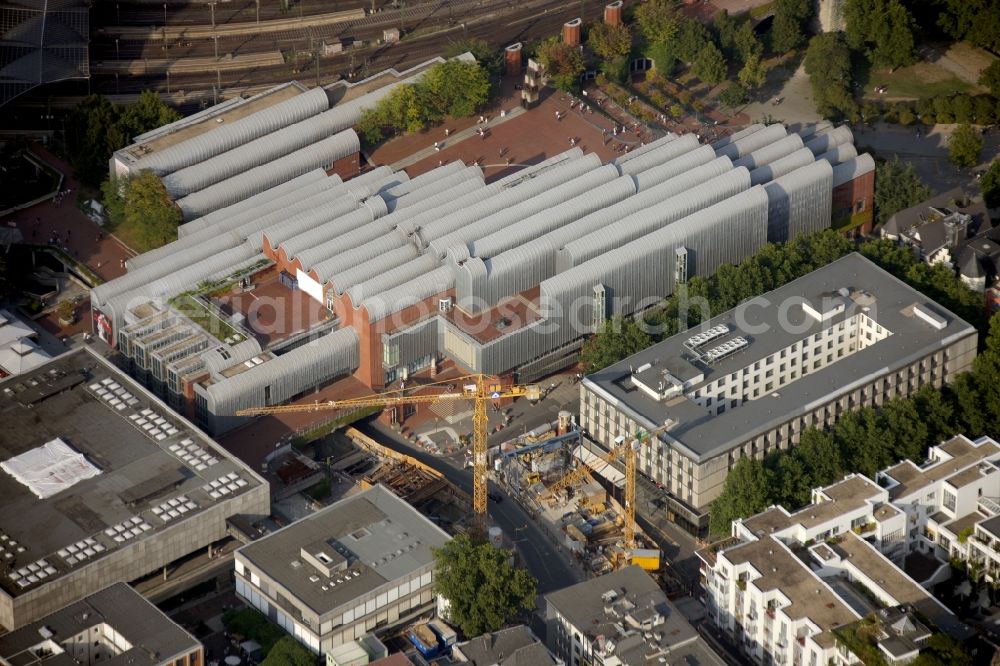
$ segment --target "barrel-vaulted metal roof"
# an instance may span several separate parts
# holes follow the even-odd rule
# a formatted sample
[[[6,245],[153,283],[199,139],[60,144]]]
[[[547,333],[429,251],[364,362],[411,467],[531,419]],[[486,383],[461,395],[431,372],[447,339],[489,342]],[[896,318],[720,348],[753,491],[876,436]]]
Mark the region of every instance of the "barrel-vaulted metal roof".
[[[710,144],[714,150],[718,150],[736,141],[756,132],[763,130],[766,126],[760,123],[755,123],[740,130],[715,141]]]
[[[451,289],[454,285],[454,279],[450,267],[442,266],[428,273],[373,296],[367,296],[361,305],[367,312],[370,322],[376,322],[434,295]]]
[[[307,271],[348,251],[390,234],[400,222],[422,212],[448,205],[453,201],[474,190],[483,187],[482,181],[476,178],[472,178],[453,185],[449,190],[415,203],[411,206],[395,211],[368,224],[345,233],[338,237],[298,252],[296,257]],[[393,235],[401,245],[405,241],[405,234],[397,233]],[[321,282],[325,282],[329,276],[317,271]]]
[[[788,132],[783,125],[775,123],[763,129],[736,140],[716,150],[717,155],[729,157],[734,160],[764,147],[786,137]]]
[[[206,368],[213,377],[218,379],[223,371],[238,364],[243,363],[262,353],[262,349],[258,341],[254,337],[249,337],[244,340],[233,345],[218,345],[204,352],[202,358]]]
[[[472,206],[456,210],[450,214],[428,222],[421,230],[421,235],[425,242],[440,238],[460,229],[473,222],[527,200],[600,166],[600,159],[595,153],[590,155],[559,165],[517,185],[503,190],[479,203]],[[446,247],[439,252],[442,256]]]
[[[870,154],[864,153],[853,159],[844,162],[833,167],[832,180],[833,187],[837,187],[852,180],[875,170],[875,165],[874,160]]]
[[[835,166],[843,162],[853,159],[858,156],[857,150],[852,143],[841,144],[830,150],[817,156],[815,160],[825,160]]]
[[[290,153],[267,164],[261,165],[200,190],[176,201],[186,219],[192,219],[232,204],[261,190],[272,187],[318,167],[328,168],[336,161],[360,151],[360,143],[356,134],[351,128],[335,135]]]
[[[343,118],[331,110],[303,120],[212,157],[164,176],[163,183],[169,195],[176,199],[205,188],[210,185],[255,167],[265,164],[304,147],[333,135],[350,127],[350,123],[345,124]]]
[[[751,173],[751,181],[753,185],[762,184],[782,176],[815,161],[815,155],[807,148],[803,147],[793,153],[768,164],[754,169]]]
[[[613,164],[620,166],[639,157],[659,150],[667,144],[678,140],[678,135],[668,132],[665,136],[648,143],[644,144],[639,147],[612,160]]]
[[[359,201],[367,197],[375,195],[380,189],[392,187],[407,182],[408,176],[403,172],[394,172],[391,167],[383,165],[375,168],[347,181],[345,185]]]
[[[561,271],[585,262],[605,252],[610,251],[711,205],[725,200],[750,187],[749,172],[744,168],[738,168],[719,175],[706,182],[619,221],[613,225],[596,231],[566,244],[557,254],[557,270]]]
[[[307,185],[320,182],[326,178],[326,173],[321,169],[317,168],[281,184],[263,191],[239,202],[215,211],[178,227],[178,238],[183,237],[217,223],[224,219],[246,211],[258,211],[260,207],[268,204],[293,191],[299,191]]]
[[[319,87],[306,92],[252,114],[232,123],[222,125],[165,149],[139,158],[134,171],[148,169],[161,176],[209,159],[214,156],[250,142],[258,138],[275,132],[285,127],[316,115],[329,108],[327,93]]]
[[[338,176],[308,185],[303,189],[292,192],[260,206],[257,211],[243,211],[212,226],[194,233],[140,256],[144,258],[142,265],[172,257],[172,261],[179,262],[184,260],[177,256],[215,237],[231,231],[244,239],[265,229],[271,224],[276,224],[298,213],[343,197],[346,189]]]
[[[571,206],[569,202],[583,194],[588,193],[596,200],[595,190],[605,184],[609,183],[618,178],[618,173],[614,165],[605,165],[550,188],[532,197],[496,212],[445,235],[430,241],[429,246],[436,255],[443,258],[452,246],[459,245],[459,259],[468,252],[468,243],[489,234],[496,229],[504,229],[518,221],[531,216],[538,212],[547,211],[554,215],[558,214],[554,210],[557,206],[563,208]],[[578,212],[582,215],[590,211],[594,202],[586,203],[578,201],[571,213]],[[602,201],[618,198],[622,189],[618,188],[613,195],[604,190],[599,196]]]
[[[604,209],[625,200],[635,194],[635,185],[630,177],[620,176],[582,192],[575,197],[504,226],[478,240],[473,239],[466,246],[471,256],[491,257],[510,249],[534,240],[548,232],[599,210]]]
[[[350,327],[331,332],[270,360],[227,378],[214,382],[203,389],[210,413],[217,415],[232,415],[239,409],[257,406],[279,404],[336,376],[348,374],[358,367],[359,359],[359,349],[357,333]]]
[[[374,257],[372,260],[363,262],[338,273],[328,277],[326,281],[331,282],[338,293],[342,294],[352,287],[383,274],[420,256],[419,252],[413,244],[406,244]]]
[[[687,154],[699,146],[699,142],[696,136],[692,134],[688,134],[661,145],[657,148],[640,155],[636,155],[631,159],[625,162],[616,162],[621,174],[636,174],[662,164],[682,155]]]
[[[763,185],[769,201],[768,208],[768,240],[772,242],[784,242],[798,235],[830,227],[832,202],[833,176],[833,168],[826,160],[819,160],[804,166]]]
[[[717,159],[726,159],[726,170],[732,167],[728,158],[717,158],[713,149],[709,146],[700,146],[663,164],[652,167],[648,169],[632,175],[636,183],[637,189],[640,193],[649,188],[660,184],[681,174]]]
[[[467,167],[458,159],[430,170],[405,182],[383,190],[379,193],[384,196],[396,199],[432,184],[441,182],[445,177],[470,168],[474,169],[477,167]]]
[[[784,138],[754,151],[733,161],[734,167],[744,166],[750,171],[786,156],[803,147],[803,142],[800,136],[796,134],[790,134]]]
[[[328,281],[330,276],[346,270],[363,262],[369,262],[390,252],[400,247],[411,244],[403,237],[395,233],[390,233],[336,255],[317,264],[311,265],[310,269],[317,274],[321,283]],[[391,267],[386,266],[385,270]]]
[[[439,180],[429,182],[398,196],[389,192],[382,192],[381,194],[392,212],[399,208],[411,208],[419,202],[432,197],[438,194],[452,189],[458,184],[468,180],[475,180],[482,184],[484,177],[482,170],[478,167],[472,166],[443,175]],[[392,188],[395,192],[398,188]]]
[[[817,156],[845,143],[853,143],[853,135],[850,129],[847,125],[842,125],[829,131],[818,134],[807,141],[805,145]]]
[[[440,262],[438,258],[430,254],[424,254],[382,272],[378,275],[370,278],[364,282],[355,284],[345,291],[355,306],[363,302],[367,296],[376,295],[415,279],[432,271],[439,266]]]
[[[387,214],[388,210],[383,200],[379,196],[369,197],[359,209],[326,221],[284,241],[280,245],[289,259],[297,258],[299,253],[320,243],[332,240],[353,229],[369,224],[374,220]]]

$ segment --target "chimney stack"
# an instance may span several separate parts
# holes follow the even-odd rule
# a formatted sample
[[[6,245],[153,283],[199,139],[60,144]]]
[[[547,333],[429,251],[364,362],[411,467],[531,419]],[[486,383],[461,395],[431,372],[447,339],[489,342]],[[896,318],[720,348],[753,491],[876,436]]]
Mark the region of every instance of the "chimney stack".
[[[608,25],[620,26],[622,23],[623,0],[616,0],[608,4],[607,4],[604,10],[604,23]]]
[[[578,46],[581,42],[582,19],[576,18],[565,23],[563,27],[563,40],[565,44],[573,46]]]
[[[505,48],[505,73],[509,76],[519,76],[522,68],[522,43],[518,42]]]

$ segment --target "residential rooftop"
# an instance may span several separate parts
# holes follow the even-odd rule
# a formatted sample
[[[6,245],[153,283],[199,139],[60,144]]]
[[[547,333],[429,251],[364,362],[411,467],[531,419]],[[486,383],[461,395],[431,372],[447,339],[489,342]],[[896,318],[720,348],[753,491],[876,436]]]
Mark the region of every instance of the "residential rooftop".
[[[459,652],[464,659],[459,658],[458,663],[468,663],[474,666],[556,666],[556,662],[548,650],[531,631],[527,626],[520,625],[482,635],[455,646],[456,657]]]
[[[673,422],[663,437],[699,461],[714,457],[787,421],[791,415],[803,413],[867,383],[890,368],[903,367],[946,345],[977,333],[971,325],[855,252],[705,322],[701,327],[682,332],[585,378],[584,385],[611,398],[650,429]],[[863,346],[776,389],[718,414],[692,399],[700,388],[751,366],[815,334],[859,315],[867,316],[888,332],[888,337]],[[657,376],[671,376],[683,389],[659,400],[652,396],[657,387],[638,375],[649,370]],[[678,368],[687,368],[687,380],[675,374]],[[709,342],[699,342],[701,333]]]
[[[218,503],[260,486],[263,480],[182,419],[100,355],[86,347],[61,356],[31,372],[0,382],[0,462],[0,498],[0,557],[6,565],[0,578],[0,590],[14,597],[92,563],[117,550],[197,517]]]
[[[744,519],[743,523],[746,528],[758,535],[774,533],[796,524],[809,528],[821,525],[861,506],[884,492],[876,483],[861,475],[854,475],[819,490],[824,501],[812,503],[793,513],[787,514],[782,507],[773,507],[763,512]]]
[[[957,617],[927,591],[903,572],[871,545],[853,533],[848,532],[841,535],[832,546],[838,555],[849,562],[894,599],[898,605],[909,606],[920,612],[942,631],[957,639],[967,638],[974,634],[973,629],[960,621]]]
[[[978,463],[1000,454],[1000,446],[989,440],[983,440],[978,445],[963,436],[956,436],[937,447],[951,458],[930,461],[922,467],[918,466],[907,459],[879,473],[879,478],[888,477],[897,483],[889,488],[890,497],[893,501],[902,499],[914,492],[918,492],[928,485],[957,474]]]
[[[392,581],[406,577],[433,562],[432,549],[443,546],[450,538],[444,531],[382,485],[378,484],[356,495],[346,498],[257,541],[240,548],[237,553],[272,578],[292,595],[320,615],[333,610]]]
[[[41,619],[0,637],[0,660],[15,666],[79,666],[72,645],[80,634],[107,624],[100,633],[109,638],[109,629],[114,631],[119,640],[115,640],[119,651],[100,661],[107,666],[151,666],[172,663],[201,648],[201,644],[193,637],[125,583],[117,583],[48,615]],[[39,657],[36,652],[40,647],[53,651],[49,656]],[[111,645],[110,639],[100,643],[106,647]]]
[[[852,610],[804,563],[790,552],[786,546],[772,536],[764,536],[756,541],[746,542],[725,551],[725,557],[734,564],[748,563],[762,575],[750,583],[763,592],[778,590],[791,601],[790,605],[782,607],[783,612],[792,620],[808,618],[821,628],[821,633],[812,637],[822,647],[827,648],[834,644],[833,629],[856,620],[860,617]]]
[[[615,644],[614,653],[624,664],[639,664],[654,662],[664,657],[672,663],[685,663],[685,659],[700,664],[723,664],[698,633],[669,600],[653,579],[638,566],[629,566],[609,574],[588,580],[546,595],[546,602],[597,646],[599,636]]]

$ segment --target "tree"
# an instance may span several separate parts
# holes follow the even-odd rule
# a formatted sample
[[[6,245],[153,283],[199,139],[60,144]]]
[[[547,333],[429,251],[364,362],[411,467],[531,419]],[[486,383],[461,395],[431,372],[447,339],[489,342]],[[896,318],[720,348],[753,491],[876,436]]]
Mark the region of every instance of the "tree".
[[[503,52],[493,48],[483,39],[468,37],[455,40],[449,42],[446,51],[445,57],[451,59],[467,52],[472,54],[480,66],[487,70],[490,79],[498,77],[502,72],[504,64]]]
[[[930,197],[930,189],[919,178],[914,170],[912,163],[901,164],[898,155],[894,155],[893,160],[876,164],[874,211],[876,224],[883,224],[895,213],[918,204]]]
[[[989,89],[992,96],[996,98],[1000,98],[1000,59],[993,61],[981,74],[978,80],[979,84]]]
[[[711,43],[711,34],[701,21],[685,17],[679,24],[676,35],[671,41],[671,48],[678,59],[685,63],[691,64],[705,45]]]
[[[737,29],[734,35],[734,48],[741,62],[745,63],[750,59],[755,56],[759,58],[763,55],[763,45],[756,35],[751,22],[747,20],[742,22]]]
[[[814,37],[810,40],[805,59],[805,71],[809,75],[817,110],[826,117],[849,116],[857,113],[857,106],[850,91],[851,69],[851,58],[850,51],[840,33],[824,33]]]
[[[739,82],[744,88],[754,90],[759,89],[766,82],[767,68],[765,64],[761,59],[760,55],[755,54],[751,54],[745,62],[738,75]]]
[[[928,638],[926,644],[916,659],[911,663],[915,666],[967,666],[973,662],[963,644],[943,633],[935,633]]]
[[[316,662],[315,656],[292,636],[286,635],[276,642],[262,662],[260,666],[315,666]]]
[[[1000,0],[944,0],[938,4],[944,5],[938,17],[938,25],[956,40],[967,40],[974,45],[996,52],[1000,51]]]
[[[613,60],[627,56],[630,52],[632,47],[632,38],[628,27],[624,25],[611,25],[604,23],[599,23],[590,28],[587,38],[587,42],[596,55],[605,60]]]
[[[761,461],[754,458],[741,458],[734,466],[726,478],[722,492],[712,503],[710,509],[710,531],[713,536],[720,538],[729,535],[732,521],[755,514],[770,506],[774,502],[773,489],[773,473]]]
[[[711,85],[715,85],[725,80],[727,72],[726,62],[722,53],[714,43],[708,42],[700,50],[692,66],[692,72],[701,80]]]
[[[949,158],[951,162],[960,167],[972,167],[979,163],[979,156],[983,143],[979,132],[967,124],[960,124],[955,128],[949,141]]]
[[[720,102],[726,106],[732,108],[742,105],[749,101],[749,97],[745,88],[737,82],[730,82],[728,86],[723,90],[719,97]]]
[[[738,25],[737,20],[730,15],[726,9],[722,9],[714,15],[712,23],[712,29],[720,46],[724,53],[731,57],[735,48],[735,36]]]
[[[579,88],[579,78],[584,70],[584,64],[582,56],[578,48],[564,43],[557,38],[553,37],[541,43],[537,49],[536,56],[545,67],[556,88],[566,91],[574,91]]]
[[[843,6],[843,16],[846,23],[846,34],[847,43],[851,48],[859,50],[866,49],[869,59],[876,65],[894,68],[914,63],[916,57],[915,46],[916,21],[900,0],[846,0]]]
[[[166,106],[153,91],[144,91],[136,102],[123,106],[117,106],[101,95],[90,95],[80,102],[68,116],[66,126],[67,151],[76,175],[85,185],[98,186],[108,172],[108,162],[113,152],[127,146],[133,137],[179,119],[180,115],[174,110]]]
[[[455,60],[448,60],[434,66],[425,73],[416,86],[417,92],[426,94],[422,97],[425,107],[433,108],[433,115],[440,117],[446,115],[456,118],[471,116],[488,100],[490,87],[489,75],[485,69],[477,64]]]
[[[1000,158],[992,162],[988,170],[979,178],[979,183],[986,205],[990,208],[1000,207]]]
[[[142,171],[128,182],[124,191],[123,226],[130,230],[129,236],[134,239],[135,249],[145,251],[156,248],[176,239],[176,230],[182,219],[181,211],[170,199],[162,183],[157,176],[150,171]]]
[[[583,344],[580,359],[589,373],[599,370],[627,357],[651,345],[653,340],[634,319],[617,316],[609,320],[605,321],[598,332]]]
[[[775,53],[784,53],[803,46],[807,41],[807,30],[814,13],[813,3],[808,0],[777,0],[774,7],[774,20],[772,30],[772,48]]]
[[[681,16],[678,10],[678,2],[674,0],[648,0],[637,7],[635,11],[635,19],[644,38],[651,43],[666,44],[673,38],[679,27]]]
[[[831,434],[820,430],[810,428],[802,432],[799,445],[795,450],[809,473],[811,488],[831,483],[843,477],[845,473],[845,467],[842,453]]]
[[[534,609],[537,583],[524,569],[511,566],[508,552],[494,547],[486,542],[475,542],[462,533],[442,547],[434,550],[436,572],[434,590],[449,602],[449,618],[468,637],[498,630],[521,611]]]

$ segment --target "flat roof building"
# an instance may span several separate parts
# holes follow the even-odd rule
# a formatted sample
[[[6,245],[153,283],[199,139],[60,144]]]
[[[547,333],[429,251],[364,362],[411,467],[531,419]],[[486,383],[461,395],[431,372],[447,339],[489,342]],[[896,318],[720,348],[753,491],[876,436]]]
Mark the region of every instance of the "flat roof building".
[[[204,666],[203,646],[198,641],[125,583],[115,583],[0,637],[0,664],[8,666],[93,666],[98,663],[110,666]]]
[[[77,601],[114,582],[135,580],[227,536],[227,517],[243,514],[254,518],[270,514],[269,489],[265,481],[98,354],[85,347],[59,357],[27,373],[0,382],[0,564],[0,625],[13,630]]]
[[[632,313],[672,292],[675,285],[751,255],[767,243],[830,226],[837,167],[848,163],[855,178],[870,178],[872,157],[841,149],[854,141],[848,128],[807,128],[793,133],[780,124],[756,124],[712,145],[702,145],[694,135],[668,135],[606,164],[576,148],[487,184],[480,168],[452,162],[414,178],[382,166],[345,182],[315,169],[181,226],[177,241],[129,260],[129,274],[92,290],[96,332],[147,369],[214,434],[244,422],[232,414],[242,408],[279,403],[348,374],[375,390],[421,374],[437,373],[447,363],[464,371],[506,375],[527,383],[574,363],[582,342],[608,318]],[[302,293],[322,310],[303,331],[277,336],[256,331],[250,306],[232,306],[244,285],[260,278]],[[188,348],[158,366],[134,351],[136,336],[151,336],[142,346],[186,343]],[[207,351],[193,326],[175,327],[179,305],[195,303],[180,316],[205,324],[221,319]],[[275,308],[289,312],[292,297],[274,292]],[[256,366],[228,377],[221,371],[249,361]]]
[[[673,337],[591,375],[582,380],[580,422],[591,439],[609,449],[618,436],[668,426],[639,456],[639,469],[672,493],[671,512],[693,532],[705,531],[708,505],[720,493],[729,471],[741,457],[761,458],[774,450],[795,445],[804,428],[830,426],[842,412],[908,395],[927,383],[938,388],[969,368],[976,354],[977,332],[972,326],[855,252]]]
[[[320,654],[370,633],[392,628],[434,609],[432,549],[443,546],[451,537],[416,510],[380,484],[330,506],[236,551],[236,593],[312,650]]]
[[[706,666],[725,664],[670,601],[654,580],[638,566],[631,566],[545,595],[546,636],[550,650],[568,666],[591,664],[595,666],[643,666],[650,663],[695,663]]]
[[[1000,491],[1000,447],[990,437],[972,441],[960,435],[931,448],[926,462],[919,466],[909,459],[876,474],[877,482],[857,474],[813,491],[811,503],[791,513],[778,505],[733,523],[731,537],[697,551],[701,563],[701,580],[709,620],[728,633],[753,659],[787,663],[799,653],[804,664],[814,657],[819,664],[838,657],[837,633],[866,617],[878,647],[895,663],[907,663],[920,650],[930,631],[904,616],[911,614],[957,640],[968,640],[976,632],[933,596],[931,588],[951,576],[949,561],[959,559],[977,563],[990,580],[996,580],[1000,569],[1000,552],[989,531],[1000,517],[1000,505],[993,499]],[[865,588],[862,596],[849,583]],[[957,537],[967,527],[965,540]]]

